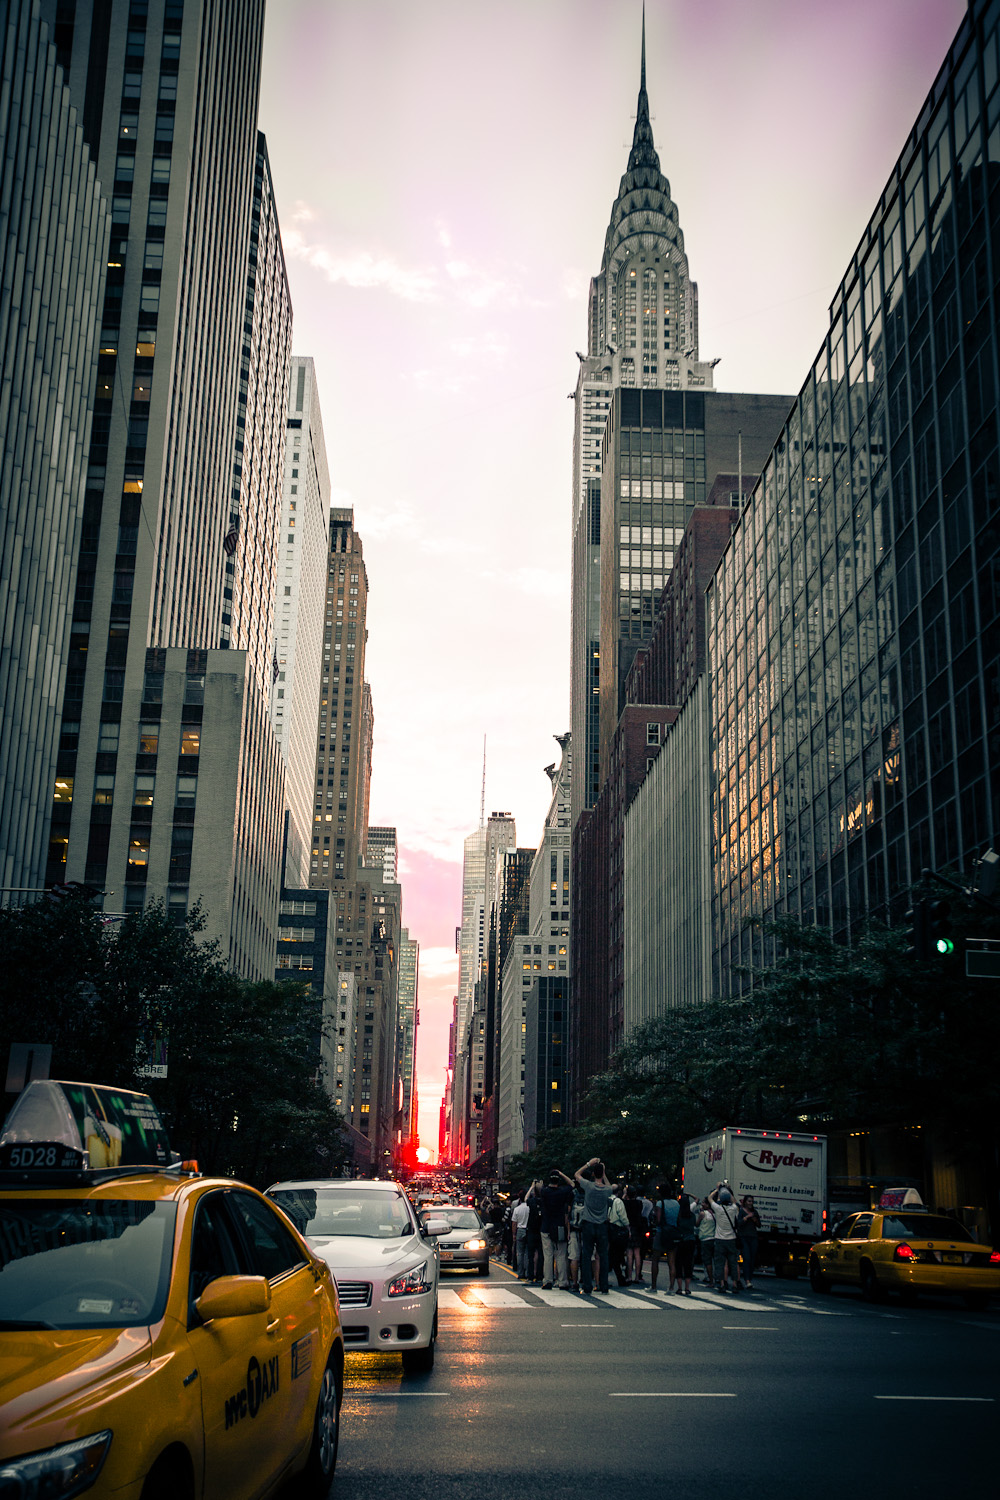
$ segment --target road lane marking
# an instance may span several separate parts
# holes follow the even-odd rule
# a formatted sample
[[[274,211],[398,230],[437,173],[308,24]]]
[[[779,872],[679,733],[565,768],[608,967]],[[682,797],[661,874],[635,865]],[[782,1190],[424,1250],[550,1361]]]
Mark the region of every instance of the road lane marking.
[[[348,1389],[353,1397],[376,1396],[393,1399],[399,1398],[421,1397],[419,1398],[436,1397],[442,1398],[449,1396],[451,1392],[411,1391],[377,1391],[352,1390]],[[345,1391],[345,1397],[349,1393]]]
[[[781,1331],[772,1325],[722,1325],[724,1331]]]
[[[969,1396],[934,1396],[912,1395],[875,1395],[873,1399],[883,1401],[915,1401],[981,1403],[994,1404],[996,1398]]]
[[[564,1323],[560,1325],[564,1328],[574,1327],[599,1328],[611,1328],[615,1326],[613,1323]]]
[[[637,1399],[648,1398],[690,1398],[711,1399],[736,1398],[736,1393],[674,1392],[610,1392],[608,1397]]]
[[[438,1303],[440,1308],[447,1309],[456,1309],[468,1307],[461,1297],[458,1292],[451,1289],[440,1289],[438,1295]]]

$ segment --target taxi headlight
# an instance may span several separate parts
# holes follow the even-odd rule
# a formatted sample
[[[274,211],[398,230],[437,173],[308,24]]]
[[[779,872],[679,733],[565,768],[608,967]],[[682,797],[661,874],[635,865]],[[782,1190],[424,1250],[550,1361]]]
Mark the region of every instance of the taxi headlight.
[[[0,1500],[62,1500],[81,1493],[90,1487],[97,1479],[111,1443],[112,1433],[107,1430],[88,1437],[24,1457],[5,1461],[0,1468]]]
[[[486,1240],[479,1238],[474,1238],[464,1242],[463,1249],[470,1251],[478,1251],[486,1248]]]
[[[386,1293],[387,1297],[395,1297],[422,1293],[431,1289],[431,1282],[427,1277],[428,1266],[426,1262],[406,1273],[395,1278],[389,1283]],[[2,1491],[0,1491],[0,1500],[3,1500]]]

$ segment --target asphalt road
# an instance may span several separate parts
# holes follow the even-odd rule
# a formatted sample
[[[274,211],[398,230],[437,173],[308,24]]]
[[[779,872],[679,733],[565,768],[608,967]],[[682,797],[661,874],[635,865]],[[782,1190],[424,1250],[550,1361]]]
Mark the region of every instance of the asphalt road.
[[[997,1493],[1000,1380],[1000,1308],[973,1314],[949,1299],[925,1299],[915,1306],[866,1304],[849,1288],[818,1297],[803,1283],[761,1278],[754,1293],[723,1297],[698,1287],[692,1299],[652,1298],[642,1289],[587,1299],[517,1287],[496,1264],[489,1279],[444,1277],[436,1367],[428,1376],[406,1377],[396,1357],[349,1356],[334,1500],[510,1500],[576,1500],[589,1493],[610,1500],[662,1500],[676,1487],[691,1495],[743,1500],[829,1500],[835,1489],[859,1483],[882,1500],[935,1500],[971,1483],[985,1496]]]

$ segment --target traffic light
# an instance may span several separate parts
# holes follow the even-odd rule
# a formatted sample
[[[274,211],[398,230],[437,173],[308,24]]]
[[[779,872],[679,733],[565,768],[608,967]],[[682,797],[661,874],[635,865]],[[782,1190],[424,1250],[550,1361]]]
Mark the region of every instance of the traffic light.
[[[929,953],[945,956],[949,956],[955,952],[955,941],[952,935],[951,904],[947,899],[939,898],[926,904],[926,918],[927,938]]]
[[[917,960],[924,961],[929,959],[933,950],[929,927],[929,909],[932,904],[925,899],[914,899],[910,908],[906,914],[908,925],[907,933],[909,949]]]

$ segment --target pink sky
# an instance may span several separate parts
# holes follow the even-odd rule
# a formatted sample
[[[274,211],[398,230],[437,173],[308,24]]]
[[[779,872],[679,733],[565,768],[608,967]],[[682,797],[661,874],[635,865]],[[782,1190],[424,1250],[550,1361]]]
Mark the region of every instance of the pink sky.
[[[478,824],[483,733],[488,735],[487,807],[514,811],[521,845],[536,843],[548,803],[552,735],[568,727],[570,482],[575,349],[585,349],[588,280],[599,269],[605,230],[631,141],[639,71],[640,0],[276,0],[269,9],[261,101],[295,310],[294,350],[316,359],[335,503],[353,505],[370,575],[368,660],[376,720],[370,820],[399,828],[405,923],[421,944],[419,1063],[421,1140],[435,1147],[456,963],[463,837]],[[793,393],[800,387],[828,324],[827,306],[965,11],[964,0],[647,0],[647,84],[656,146],[677,207],[699,296],[701,357],[719,357],[718,389]]]

